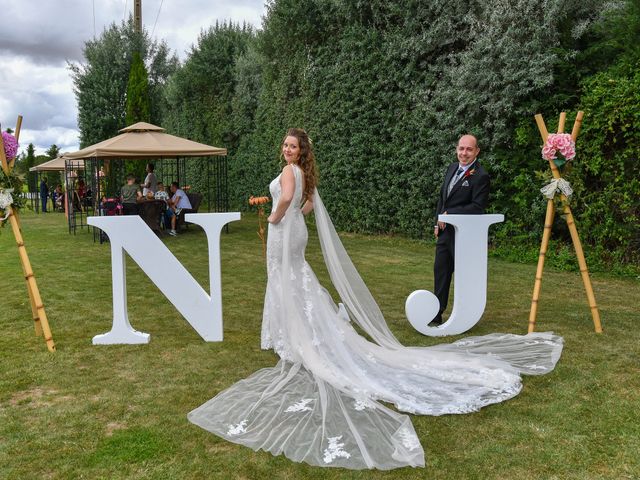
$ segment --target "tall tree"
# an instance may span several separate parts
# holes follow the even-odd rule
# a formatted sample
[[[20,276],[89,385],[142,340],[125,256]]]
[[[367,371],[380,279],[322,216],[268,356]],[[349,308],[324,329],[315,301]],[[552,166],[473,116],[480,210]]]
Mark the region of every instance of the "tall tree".
[[[126,124],[130,125],[139,121],[150,122],[151,117],[148,74],[140,53],[134,51],[128,82],[126,98]]]
[[[31,143],[27,145],[26,150],[16,158],[16,168],[20,174],[25,175],[29,190],[30,191],[36,191],[33,190],[35,183],[35,175],[29,173],[29,169],[35,165],[36,158],[35,153],[35,146]]]
[[[235,120],[232,104],[237,84],[236,65],[239,57],[246,52],[249,44],[254,35],[252,27],[245,25],[218,23],[199,35],[197,44],[192,49],[183,66],[171,77],[166,90],[166,100],[165,127],[174,133],[208,144],[226,147],[231,156],[238,146],[241,132]],[[192,188],[203,190],[205,186],[205,178],[202,174],[208,160],[189,162],[188,169],[191,175],[197,179],[192,182]],[[244,90],[251,96],[256,96],[255,92]],[[254,81],[248,82],[251,86],[256,85]],[[248,61],[252,61],[256,58],[252,56]]]
[[[57,158],[60,154],[60,150],[58,146],[56,144],[52,144],[45,152],[45,154],[50,158],[48,159],[53,159]]]
[[[35,164],[36,158],[35,151],[35,147],[33,143],[29,143],[27,147],[23,165],[24,172],[28,172],[30,168],[34,166]]]
[[[112,24],[102,32],[99,38],[87,41],[84,46],[85,63],[69,63],[75,93],[78,105],[78,125],[80,132],[80,145],[84,147],[115,135],[126,125],[126,95],[134,52],[140,52],[141,60],[149,66],[148,85],[150,104],[150,122],[162,124],[161,114],[162,90],[168,78],[177,68],[178,60],[164,41],[159,43],[151,40],[146,30],[141,33],[136,32],[131,16],[128,21],[118,25]]]

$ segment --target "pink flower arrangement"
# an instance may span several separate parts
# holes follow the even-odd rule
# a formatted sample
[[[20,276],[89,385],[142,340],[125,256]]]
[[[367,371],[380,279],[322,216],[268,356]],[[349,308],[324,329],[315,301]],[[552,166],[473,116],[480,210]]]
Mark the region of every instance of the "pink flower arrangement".
[[[14,136],[6,132],[2,132],[2,138],[4,145],[5,155],[8,162],[15,158],[18,150],[18,142]]]
[[[570,134],[562,133],[557,134],[549,134],[546,142],[542,149],[542,158],[548,161],[553,160],[556,165],[560,167],[566,162],[571,160],[576,156],[575,143]],[[562,155],[563,159],[558,159],[557,156],[558,153]]]

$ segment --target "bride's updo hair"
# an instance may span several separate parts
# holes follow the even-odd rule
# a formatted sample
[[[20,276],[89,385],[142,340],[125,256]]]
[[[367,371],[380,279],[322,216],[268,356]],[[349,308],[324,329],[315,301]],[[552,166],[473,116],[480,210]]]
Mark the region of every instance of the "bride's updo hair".
[[[313,151],[311,140],[305,130],[298,128],[290,128],[286,133],[283,139],[280,150],[282,157],[282,148],[287,137],[291,136],[296,138],[298,141],[300,152],[299,165],[304,172],[305,184],[303,195],[303,201],[311,198],[317,185],[318,175],[315,158]]]

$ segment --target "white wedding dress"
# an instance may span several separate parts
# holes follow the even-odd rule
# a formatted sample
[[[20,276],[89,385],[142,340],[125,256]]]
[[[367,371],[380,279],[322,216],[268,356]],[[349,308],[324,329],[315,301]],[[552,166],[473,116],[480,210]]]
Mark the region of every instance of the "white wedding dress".
[[[425,466],[424,452],[409,417],[383,405],[380,401],[393,404],[398,410],[415,414],[436,415],[473,412],[484,406],[511,398],[521,390],[521,374],[545,374],[553,369],[562,351],[563,339],[548,332],[524,335],[498,334],[468,338],[446,345],[416,348],[402,346],[388,328],[380,310],[343,248],[317,192],[313,199],[318,232],[328,270],[348,314],[338,308],[328,293],[320,284],[304,257],[308,231],[300,208],[302,197],[302,170],[292,166],[296,184],[293,200],[281,223],[269,225],[267,256],[268,283],[265,298],[261,348],[274,349],[281,359],[275,367],[263,369],[240,381],[188,414],[189,421],[227,440],[313,465],[362,469],[368,468],[389,469],[407,466]],[[269,184],[275,210],[280,196],[280,176]],[[372,340],[365,339],[349,321],[359,326]]]

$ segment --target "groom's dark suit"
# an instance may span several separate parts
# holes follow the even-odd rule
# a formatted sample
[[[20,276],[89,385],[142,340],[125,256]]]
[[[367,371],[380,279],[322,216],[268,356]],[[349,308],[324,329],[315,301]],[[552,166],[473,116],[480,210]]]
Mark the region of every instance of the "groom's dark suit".
[[[483,214],[488,202],[490,183],[489,175],[476,160],[455,184],[449,193],[449,185],[458,171],[459,163],[455,162],[448,167],[438,200],[436,212],[436,225],[438,219],[438,215],[443,213],[452,214]],[[447,224],[445,229],[439,229],[436,247],[436,253],[434,265],[434,285],[435,294],[440,302],[440,308],[438,316],[434,320],[437,324],[442,322],[442,312],[447,308],[451,280],[454,269],[455,237],[455,231],[452,225]]]

